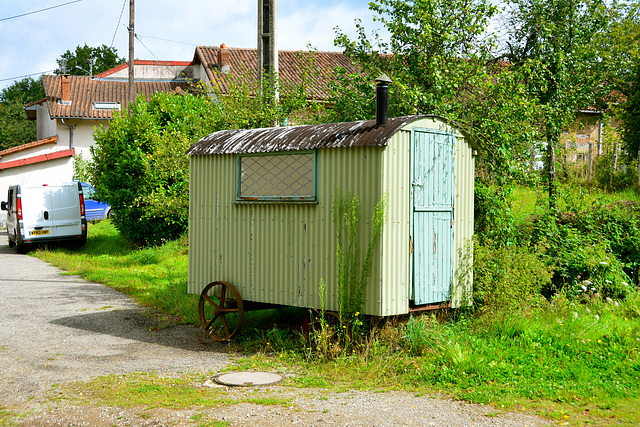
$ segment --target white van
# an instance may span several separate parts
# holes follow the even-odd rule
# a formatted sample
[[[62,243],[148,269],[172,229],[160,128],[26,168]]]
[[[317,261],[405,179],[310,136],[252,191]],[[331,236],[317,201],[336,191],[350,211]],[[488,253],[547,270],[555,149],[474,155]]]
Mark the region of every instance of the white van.
[[[25,253],[29,244],[64,241],[74,241],[81,245],[86,244],[87,234],[87,226],[82,188],[79,182],[33,185],[13,185],[9,187],[7,201],[1,201],[1,210],[7,211],[7,232],[10,247],[16,246],[19,253]]]

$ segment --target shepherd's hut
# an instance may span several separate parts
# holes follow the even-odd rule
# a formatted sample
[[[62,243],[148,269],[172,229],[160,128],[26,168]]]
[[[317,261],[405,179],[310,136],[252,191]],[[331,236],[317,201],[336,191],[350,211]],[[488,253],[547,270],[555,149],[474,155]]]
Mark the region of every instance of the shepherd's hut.
[[[290,306],[337,310],[336,228],[332,216],[332,205],[335,193],[357,195],[362,207],[362,253],[366,248],[374,206],[386,194],[388,198],[387,220],[371,263],[371,272],[364,295],[363,313],[378,316],[406,314],[410,311],[443,306],[457,307],[471,303],[474,172],[475,145],[460,128],[443,117],[425,115],[386,119],[384,111],[375,120],[303,126],[218,131],[203,138],[187,151],[190,158],[189,268],[188,291],[197,295],[212,281],[222,281],[234,285],[243,301]],[[326,286],[325,295],[320,296],[319,285],[322,278]]]

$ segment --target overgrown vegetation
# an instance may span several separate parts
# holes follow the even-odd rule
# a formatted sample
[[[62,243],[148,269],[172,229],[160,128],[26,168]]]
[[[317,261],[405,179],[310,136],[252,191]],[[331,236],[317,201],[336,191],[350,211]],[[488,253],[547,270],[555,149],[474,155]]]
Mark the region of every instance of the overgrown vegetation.
[[[562,188],[559,208],[562,213],[555,222],[543,215],[546,210],[545,191],[517,187],[512,194],[499,195],[495,204],[492,188],[484,188],[485,206],[496,206],[480,223],[489,231],[493,224],[510,224],[510,235],[499,244],[478,234],[474,268],[474,307],[441,314],[376,321],[356,312],[360,329],[357,346],[334,346],[334,338],[328,333],[326,342],[311,343],[300,327],[306,311],[293,309],[249,312],[236,348],[247,355],[237,361],[237,369],[296,369],[297,375],[288,383],[303,387],[371,388],[379,390],[402,389],[418,393],[441,392],[457,398],[494,405],[501,410],[525,410],[571,424],[637,424],[640,401],[640,295],[636,289],[640,224],[639,196],[626,192],[621,200],[614,194],[575,188]],[[75,273],[114,286],[145,304],[196,324],[196,297],[186,295],[186,240],[181,240],[159,247],[142,249],[126,245],[108,220],[90,226],[88,243],[84,249],[39,251],[37,255]]]

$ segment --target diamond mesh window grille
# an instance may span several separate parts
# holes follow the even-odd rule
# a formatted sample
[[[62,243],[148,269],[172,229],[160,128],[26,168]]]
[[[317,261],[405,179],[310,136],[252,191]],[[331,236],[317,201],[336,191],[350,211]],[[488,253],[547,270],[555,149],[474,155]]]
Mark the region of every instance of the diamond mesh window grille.
[[[239,196],[241,200],[253,199],[276,200],[307,200],[314,199],[314,156],[312,152],[302,154],[292,154],[249,156],[240,156],[240,175]]]

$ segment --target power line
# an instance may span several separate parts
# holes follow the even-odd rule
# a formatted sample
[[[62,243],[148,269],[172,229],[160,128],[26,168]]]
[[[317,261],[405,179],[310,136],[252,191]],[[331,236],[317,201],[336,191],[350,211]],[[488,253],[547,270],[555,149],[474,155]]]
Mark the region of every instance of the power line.
[[[14,77],[8,78],[4,78],[0,79],[0,82],[6,81],[15,80],[19,79],[36,75],[39,75],[55,71],[56,70],[48,70],[40,72]]]
[[[0,18],[0,22],[21,17],[53,9],[58,8],[64,6],[82,1],[83,0],[74,0],[69,2],[62,4],[34,11],[14,16],[4,18]]]
[[[113,47],[113,45],[117,32],[118,28],[120,24],[121,20],[125,7],[127,0],[124,0],[123,3],[120,16],[112,39],[111,46],[109,47]]]
[[[144,44],[139,36],[139,35],[134,33],[135,38],[142,44],[142,46],[146,48],[148,52],[156,58],[156,60],[159,60],[159,58]]]
[[[146,38],[159,40],[164,41],[181,44],[192,46],[196,46],[199,44],[194,43],[190,43],[178,41],[162,38],[149,36],[147,35],[137,34],[140,36],[142,36]]]

